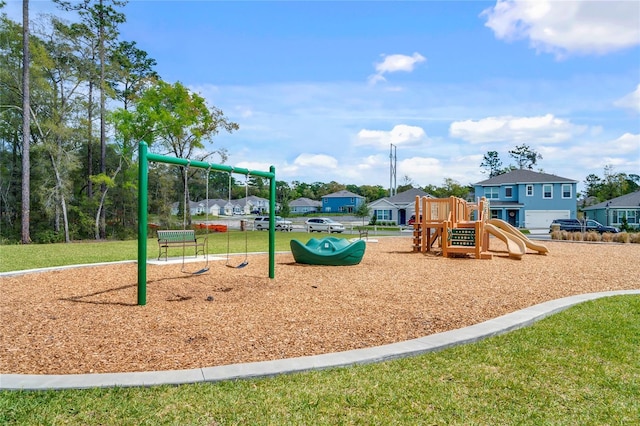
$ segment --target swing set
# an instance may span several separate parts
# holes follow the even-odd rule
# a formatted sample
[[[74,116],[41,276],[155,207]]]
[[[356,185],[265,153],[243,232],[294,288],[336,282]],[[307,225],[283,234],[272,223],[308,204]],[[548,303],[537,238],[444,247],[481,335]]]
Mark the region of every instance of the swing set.
[[[160,155],[148,152],[148,145],[144,142],[139,142],[138,225],[138,282],[137,301],[138,305],[146,305],[146,275],[147,253],[148,223],[147,217],[148,205],[148,168],[149,162],[155,162],[176,165],[185,167],[185,188],[187,183],[188,167],[205,168],[207,172],[206,186],[207,200],[209,195],[208,183],[211,170],[229,172],[229,201],[231,201],[231,178],[233,173],[245,175],[245,192],[248,196],[248,181],[250,175],[268,178],[270,183],[269,210],[269,278],[275,278],[275,198],[276,189],[275,167],[271,166],[269,172],[253,170],[199,161],[192,161],[187,159]],[[229,259],[230,238],[227,232],[227,259],[226,266],[233,268],[242,268],[248,265],[248,237],[245,229],[245,258],[239,265],[231,265]],[[197,271],[187,271],[185,265],[185,250],[186,244],[183,244],[182,272],[197,275],[202,274],[209,271],[208,247],[204,250],[205,258],[205,266]],[[183,226],[186,230],[187,191],[185,190],[185,204],[183,222]],[[209,205],[206,209],[206,220],[208,220]],[[208,237],[208,225],[206,233]]]

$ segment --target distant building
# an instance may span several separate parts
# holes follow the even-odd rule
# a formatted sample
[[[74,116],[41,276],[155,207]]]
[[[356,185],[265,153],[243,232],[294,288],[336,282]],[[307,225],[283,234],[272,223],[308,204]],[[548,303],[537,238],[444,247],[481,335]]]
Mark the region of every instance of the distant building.
[[[640,229],[640,191],[636,191],[616,198],[587,207],[583,209],[586,218],[595,220],[604,225],[611,226],[621,227],[625,219],[630,228]]]
[[[408,190],[390,197],[385,197],[369,203],[368,206],[372,211],[372,215],[376,217],[376,221],[394,222],[398,225],[406,225],[410,217],[415,214],[415,204],[416,196],[423,197],[423,196],[432,197],[431,195],[420,189],[412,188]]]
[[[342,190],[334,193],[323,196],[322,199],[321,211],[327,213],[354,213],[359,207],[359,206],[365,202],[366,198],[346,190]]]
[[[577,212],[577,181],[549,174],[522,169],[518,169],[480,182],[475,184],[475,196],[480,197],[484,196],[489,202],[491,217],[504,220],[514,226],[533,229],[548,228],[554,219],[565,218],[576,218]]]
[[[302,214],[315,212],[319,212],[322,206],[322,202],[310,199],[305,197],[302,197],[295,200],[289,201],[289,209],[292,214]]]

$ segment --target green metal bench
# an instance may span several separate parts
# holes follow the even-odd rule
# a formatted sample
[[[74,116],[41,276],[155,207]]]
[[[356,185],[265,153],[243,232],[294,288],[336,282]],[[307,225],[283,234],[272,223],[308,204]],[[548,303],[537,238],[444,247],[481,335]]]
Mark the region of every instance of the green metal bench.
[[[164,253],[166,261],[168,257],[168,247],[195,247],[195,256],[197,257],[198,253],[205,254],[206,237],[199,240],[198,239],[195,234],[195,230],[157,230],[159,249],[158,261]]]

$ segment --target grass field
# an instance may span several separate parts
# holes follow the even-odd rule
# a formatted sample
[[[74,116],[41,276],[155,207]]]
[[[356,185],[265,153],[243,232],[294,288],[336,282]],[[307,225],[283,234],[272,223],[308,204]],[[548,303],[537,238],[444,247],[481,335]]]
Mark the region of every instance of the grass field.
[[[137,259],[137,240],[122,241],[86,242],[51,244],[0,245],[0,272],[13,271],[66,265],[121,261]],[[268,232],[256,231],[243,232],[239,231],[231,231],[227,233],[211,233],[207,234],[209,254],[242,253],[247,252],[268,252]],[[305,241],[312,237],[305,232],[276,232],[276,251],[290,251],[289,241],[293,238]],[[147,243],[148,258],[156,258],[158,254],[158,244],[156,238],[148,238]],[[169,248],[169,256],[182,256],[182,248]],[[187,248],[187,253],[193,256],[193,248]],[[351,237],[350,234],[343,237]]]
[[[640,296],[618,296],[585,303],[541,321],[530,327],[472,344],[416,357],[377,364],[252,380],[193,385],[33,392],[19,391],[0,392],[0,424],[15,425],[37,424],[48,425],[262,425],[324,425],[347,424],[377,425],[434,424],[483,425],[493,424],[614,425],[638,424],[640,411]]]

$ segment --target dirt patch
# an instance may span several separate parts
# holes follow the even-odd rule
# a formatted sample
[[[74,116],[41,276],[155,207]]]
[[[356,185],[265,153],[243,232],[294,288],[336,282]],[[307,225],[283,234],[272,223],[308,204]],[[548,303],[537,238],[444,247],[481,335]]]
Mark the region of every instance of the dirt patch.
[[[147,306],[137,306],[137,265],[125,264],[81,268],[3,278],[0,282],[0,373],[57,374],[123,372],[185,369],[311,355],[386,344],[467,326],[549,300],[582,293],[638,288],[637,276],[632,267],[640,256],[640,245],[548,242],[549,255],[527,254],[520,260],[509,259],[500,240],[491,240],[496,252],[493,260],[451,259],[411,252],[411,238],[394,236],[369,243],[361,265],[342,267],[297,265],[289,253],[276,256],[276,279],[269,280],[267,255],[249,256],[249,265],[243,269],[226,268],[224,262],[214,261],[208,274],[191,276],[180,273],[180,266],[148,266]]]

